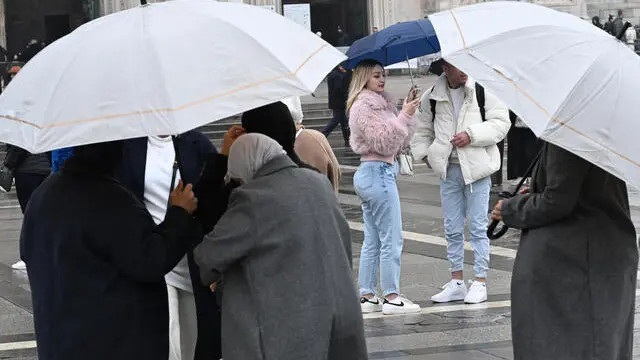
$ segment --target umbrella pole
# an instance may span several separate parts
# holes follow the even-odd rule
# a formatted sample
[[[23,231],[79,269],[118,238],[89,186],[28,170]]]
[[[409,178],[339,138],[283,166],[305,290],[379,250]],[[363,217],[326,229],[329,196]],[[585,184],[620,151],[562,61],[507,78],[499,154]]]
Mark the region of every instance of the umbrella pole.
[[[406,53],[406,60],[408,65],[410,76],[412,87],[412,88],[416,86],[415,85],[412,71],[410,62],[408,57],[408,53]]]

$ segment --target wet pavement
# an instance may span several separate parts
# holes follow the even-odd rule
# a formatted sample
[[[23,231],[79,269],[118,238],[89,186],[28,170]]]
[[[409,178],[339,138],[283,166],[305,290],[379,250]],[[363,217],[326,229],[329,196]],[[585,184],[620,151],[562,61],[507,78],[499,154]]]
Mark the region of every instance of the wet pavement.
[[[492,243],[488,290],[490,299],[484,304],[468,305],[457,303],[435,306],[429,300],[449,278],[442,215],[438,185],[439,181],[426,166],[417,166],[413,177],[400,177],[399,186],[402,203],[405,246],[402,262],[401,290],[403,294],[423,307],[423,313],[414,315],[386,316],[379,314],[365,314],[365,330],[371,359],[485,360],[512,359],[510,324],[510,285],[511,271],[518,244],[519,232],[511,231],[503,238]],[[36,359],[30,291],[25,272],[11,270],[10,265],[18,259],[18,241],[22,218],[14,193],[0,194],[0,359]],[[342,165],[343,174],[339,199],[351,226],[354,245],[354,282],[357,271],[363,226],[359,203],[352,186],[352,178],[359,159],[345,148],[337,130],[330,138]],[[636,228],[640,228],[640,194],[632,189],[631,204]],[[465,273],[469,280],[472,273],[473,255],[469,247],[465,252]],[[636,346],[640,345],[640,324],[636,321]],[[320,90],[316,99],[304,99],[308,103],[314,101],[323,102],[323,95]],[[636,350],[634,359],[640,359],[640,349]],[[404,88],[399,81],[398,92]]]

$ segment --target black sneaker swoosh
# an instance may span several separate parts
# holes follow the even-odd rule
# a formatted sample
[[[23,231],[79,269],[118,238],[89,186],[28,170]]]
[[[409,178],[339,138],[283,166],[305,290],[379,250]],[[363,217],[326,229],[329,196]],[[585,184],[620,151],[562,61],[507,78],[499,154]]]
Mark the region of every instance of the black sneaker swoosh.
[[[385,301],[385,304],[392,305],[398,307],[403,307],[405,306],[404,302],[400,301],[402,302],[400,304],[396,304],[388,301]]]
[[[367,302],[375,305],[379,305],[379,300],[376,300],[376,302],[374,302],[364,297],[363,296],[360,300],[361,304],[367,303]]]

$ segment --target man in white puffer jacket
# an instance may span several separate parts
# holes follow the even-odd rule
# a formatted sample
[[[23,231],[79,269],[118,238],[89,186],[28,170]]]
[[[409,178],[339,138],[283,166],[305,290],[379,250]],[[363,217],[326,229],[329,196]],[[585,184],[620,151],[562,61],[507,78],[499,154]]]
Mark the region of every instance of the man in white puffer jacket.
[[[500,168],[501,160],[497,144],[505,138],[511,125],[507,108],[494,96],[485,91],[484,100],[485,118],[483,122],[476,92],[476,84],[462,72],[448,63],[443,63],[443,75],[438,79],[432,90],[423,95],[418,120],[417,130],[411,144],[414,157],[425,161],[441,179],[441,197],[452,280],[444,286],[443,291],[431,298],[435,302],[446,302],[463,300],[467,303],[480,303],[487,300],[486,278],[489,267],[489,240],[486,234],[491,183],[490,176]],[[469,291],[464,283],[463,273],[465,217],[469,218],[470,238],[474,253],[474,264],[475,278]],[[431,100],[435,100],[435,117],[430,106]]]

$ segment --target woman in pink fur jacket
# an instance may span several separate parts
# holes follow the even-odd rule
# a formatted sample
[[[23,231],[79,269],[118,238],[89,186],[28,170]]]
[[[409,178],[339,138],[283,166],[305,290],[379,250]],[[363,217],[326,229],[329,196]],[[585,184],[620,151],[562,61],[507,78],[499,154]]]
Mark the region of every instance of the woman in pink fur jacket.
[[[361,164],[354,176],[354,187],[361,200],[365,230],[359,270],[359,283],[362,312],[368,313],[381,311],[385,314],[400,314],[421,312],[420,307],[400,295],[399,289],[400,271],[400,262],[403,245],[400,200],[396,182],[398,170],[396,156],[403,148],[408,146],[413,134],[414,115],[419,105],[419,99],[408,103],[405,99],[401,113],[397,111],[395,101],[384,91],[385,81],[385,71],[378,62],[366,61],[358,65],[354,71],[347,107],[350,117],[349,123],[351,130],[351,146],[354,152],[361,155]],[[381,269],[380,280],[383,298],[377,296],[379,268]]]

